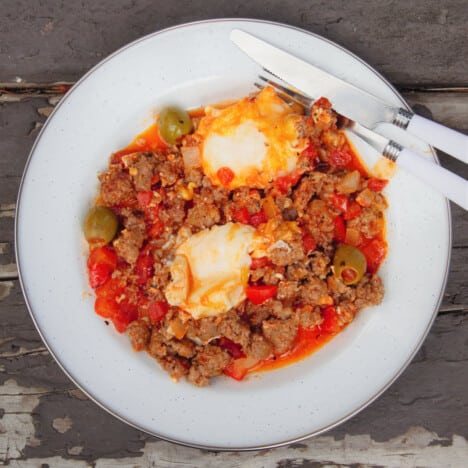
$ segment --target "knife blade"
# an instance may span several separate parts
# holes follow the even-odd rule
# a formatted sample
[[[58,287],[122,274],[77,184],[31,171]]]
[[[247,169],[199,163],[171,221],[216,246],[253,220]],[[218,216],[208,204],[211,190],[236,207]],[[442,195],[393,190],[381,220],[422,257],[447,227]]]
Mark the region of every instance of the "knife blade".
[[[252,59],[268,72],[291,85],[311,97],[317,98],[323,96],[327,97],[333,104],[333,108],[339,113],[370,129],[374,129],[379,123],[386,122],[396,125],[461,160],[468,164],[468,137],[434,122],[416,115],[405,109],[390,105],[373,95],[301,59],[254,36],[238,29],[233,29],[230,34],[230,40]]]

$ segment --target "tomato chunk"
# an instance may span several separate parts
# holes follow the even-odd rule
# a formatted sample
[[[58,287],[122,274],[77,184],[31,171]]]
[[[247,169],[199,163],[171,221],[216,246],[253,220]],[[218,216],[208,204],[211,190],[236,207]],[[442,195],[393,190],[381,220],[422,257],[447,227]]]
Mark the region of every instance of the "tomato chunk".
[[[378,238],[374,238],[369,241],[364,243],[360,248],[360,249],[366,258],[367,264],[367,272],[371,274],[376,273],[380,265],[383,261],[386,255],[387,251],[387,246],[386,242]]]
[[[267,217],[264,211],[260,209],[260,211],[251,215],[248,223],[254,227],[258,227],[260,224],[268,222],[267,221]]]
[[[239,222],[243,224],[249,224],[250,219],[250,215],[248,209],[244,206],[232,212],[232,216],[234,221]]]
[[[231,183],[235,176],[234,172],[228,167],[221,167],[217,172],[217,176],[219,180],[223,186],[227,186]]]
[[[316,249],[316,243],[314,238],[310,233],[306,232],[303,233],[302,240],[303,248],[306,253],[308,253]]]
[[[379,192],[383,190],[388,183],[388,180],[384,179],[375,178],[371,178],[368,182],[368,188],[373,191]]]
[[[118,310],[111,319],[116,329],[120,334],[126,331],[127,327],[130,323],[138,318],[138,312],[137,305],[126,301],[122,301],[118,306]]]
[[[107,246],[97,248],[91,251],[87,262],[89,281],[92,288],[94,289],[106,283],[110,278],[117,265],[117,255],[113,249]]]
[[[317,159],[318,155],[317,149],[313,143],[309,143],[309,145],[302,151],[301,155],[310,159],[313,159],[311,160]]]
[[[338,168],[343,168],[347,166],[351,162],[353,158],[352,153],[345,148],[341,148],[335,150],[330,153],[328,163],[329,161],[330,166]]]
[[[152,323],[156,323],[162,320],[166,315],[169,309],[168,303],[164,301],[153,301],[148,306],[148,315]]]
[[[281,193],[286,194],[292,186],[296,185],[299,180],[301,176],[299,173],[294,173],[278,177],[274,182],[275,187],[281,192]]]
[[[321,330],[326,333],[337,333],[340,329],[340,324],[339,326],[336,310],[334,306],[329,306],[322,310],[322,316],[324,320],[323,321],[320,326]]]
[[[334,220],[334,236],[336,241],[340,243],[344,243],[345,242],[346,234],[346,228],[344,220],[342,216],[336,216]]]
[[[265,302],[269,299],[275,297],[278,289],[276,285],[261,285],[257,286],[247,286],[246,290],[246,294],[249,301],[256,305],[261,304]]]
[[[361,214],[362,213],[362,209],[360,205],[355,201],[351,201],[348,206],[348,207],[343,216],[344,220],[350,220],[355,218]]]
[[[331,198],[331,200],[330,200],[332,204],[335,208],[343,213],[344,213],[348,210],[348,206],[349,200],[347,196],[342,194],[336,194],[335,192]]]
[[[153,257],[152,252],[148,246],[141,251],[136,263],[135,268],[135,272],[138,276],[137,283],[140,285],[146,284],[146,283],[150,278],[153,274],[153,269],[154,261]]]
[[[160,220],[156,220],[149,229],[148,232],[149,237],[156,239],[164,232],[164,225]]]

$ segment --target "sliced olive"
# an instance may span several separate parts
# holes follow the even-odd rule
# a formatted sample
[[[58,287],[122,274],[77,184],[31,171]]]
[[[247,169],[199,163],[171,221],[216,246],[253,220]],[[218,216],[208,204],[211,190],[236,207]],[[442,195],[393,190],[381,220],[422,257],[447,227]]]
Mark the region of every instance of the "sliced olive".
[[[347,285],[352,285],[357,283],[361,280],[365,273],[367,268],[367,264],[365,256],[358,248],[348,245],[342,244],[336,250],[333,263],[334,271],[335,276],[343,281]]]
[[[85,219],[84,228],[84,234],[88,242],[94,246],[98,246],[107,244],[113,240],[117,232],[118,226],[118,219],[115,213],[110,208],[102,206],[95,206],[90,209]]]
[[[169,144],[175,144],[180,137],[190,133],[194,127],[191,119],[186,111],[173,107],[163,108],[159,116],[158,126],[161,137]]]

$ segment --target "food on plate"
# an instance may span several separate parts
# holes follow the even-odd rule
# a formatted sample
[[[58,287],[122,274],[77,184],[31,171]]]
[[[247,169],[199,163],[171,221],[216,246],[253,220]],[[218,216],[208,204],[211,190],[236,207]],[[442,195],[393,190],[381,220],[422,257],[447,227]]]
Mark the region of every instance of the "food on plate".
[[[90,284],[96,293],[95,311],[119,331],[128,335],[135,350],[148,352],[176,381],[182,377],[198,386],[208,385],[211,378],[223,374],[241,381],[247,373],[280,367],[307,356],[345,328],[362,308],[380,303],[385,291],[377,272],[387,253],[384,214],[387,204],[382,192],[387,181],[370,177],[337,125],[337,117],[326,98],[316,101],[308,114],[284,101],[269,87],[256,94],[222,107],[211,106],[189,113],[173,108],[163,109],[155,123],[125,148],[111,155],[107,170],[99,175],[100,189],[96,202],[85,220],[85,236],[91,246],[87,264]]]

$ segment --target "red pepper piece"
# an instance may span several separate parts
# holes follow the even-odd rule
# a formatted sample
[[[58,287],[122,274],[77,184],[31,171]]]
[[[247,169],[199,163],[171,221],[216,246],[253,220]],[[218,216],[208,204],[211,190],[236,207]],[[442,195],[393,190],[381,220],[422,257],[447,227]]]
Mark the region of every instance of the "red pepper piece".
[[[223,186],[227,186],[231,183],[235,176],[234,172],[228,167],[221,167],[217,172],[217,176],[219,180]]]
[[[246,294],[249,301],[256,305],[261,304],[265,302],[269,299],[275,297],[278,287],[275,285],[261,285],[257,286],[247,286],[246,290]]]
[[[248,209],[244,206],[236,210],[233,210],[232,215],[233,220],[237,222],[239,222],[243,224],[249,224],[250,219],[250,215]]]
[[[126,301],[122,301],[118,306],[118,310],[112,318],[113,325],[120,334],[126,331],[127,327],[130,323],[138,318],[138,312],[137,305]]]
[[[267,217],[263,209],[258,212],[251,215],[248,223],[254,227],[258,227],[260,224],[268,222],[267,221]]]
[[[388,180],[384,179],[374,178],[370,178],[367,185],[370,190],[378,192],[382,191],[388,183]]]
[[[343,168],[347,166],[351,162],[353,158],[352,154],[345,148],[341,148],[335,150],[330,153],[328,161],[331,166],[337,168]]]
[[[321,330],[326,333],[337,333],[340,329],[340,324],[339,326],[336,310],[334,306],[329,306],[322,310],[322,316],[324,320],[323,321],[320,326]]]
[[[306,254],[316,249],[316,243],[314,237],[309,233],[308,232],[304,232],[302,238],[302,240],[303,248]]]
[[[87,262],[89,281],[92,288],[94,289],[106,283],[110,278],[117,265],[117,255],[111,247],[106,246],[97,248],[91,251]]]
[[[371,274],[376,273],[380,265],[383,261],[386,255],[387,251],[387,246],[386,242],[378,238],[374,238],[360,246],[360,249],[366,258],[367,262],[367,272]]]
[[[156,323],[162,320],[166,315],[169,309],[169,305],[164,301],[153,301],[148,306],[148,315],[152,323]]]
[[[335,194],[337,193],[333,194],[330,200],[332,204],[335,208],[343,213],[345,213],[348,209],[349,200],[347,196],[342,194]]]
[[[344,220],[342,216],[336,216],[334,220],[334,237],[336,241],[340,243],[344,243],[345,242],[346,234],[346,226]]]
[[[278,177],[274,182],[275,187],[281,192],[281,193],[286,194],[292,186],[296,185],[299,180],[301,176],[299,173],[292,173],[294,174],[290,174],[283,176]]]
[[[154,261],[151,249],[147,245],[140,253],[135,266],[135,273],[138,275],[137,284],[141,285],[145,284],[153,274]]]
[[[348,206],[348,208],[344,214],[343,216],[344,220],[350,220],[355,218],[361,214],[362,213],[362,209],[360,205],[355,201],[351,201]]]

